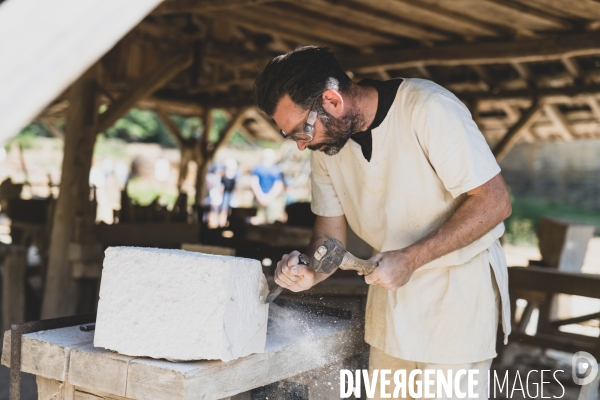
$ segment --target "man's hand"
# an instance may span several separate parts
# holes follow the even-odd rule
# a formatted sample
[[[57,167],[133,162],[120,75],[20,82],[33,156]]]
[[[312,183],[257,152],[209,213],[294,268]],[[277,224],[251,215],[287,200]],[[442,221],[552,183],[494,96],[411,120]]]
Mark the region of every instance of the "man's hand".
[[[299,262],[299,257],[300,253],[298,251],[294,251],[289,254],[283,256],[281,261],[279,261],[274,275],[275,281],[281,287],[286,288],[294,292],[298,292],[308,290],[317,283],[316,274],[312,268]]]
[[[418,267],[409,253],[402,250],[397,250],[375,254],[370,260],[379,262],[378,267],[370,274],[365,277],[365,283],[370,284],[377,285],[391,291],[395,290],[405,285],[410,279],[413,273]]]

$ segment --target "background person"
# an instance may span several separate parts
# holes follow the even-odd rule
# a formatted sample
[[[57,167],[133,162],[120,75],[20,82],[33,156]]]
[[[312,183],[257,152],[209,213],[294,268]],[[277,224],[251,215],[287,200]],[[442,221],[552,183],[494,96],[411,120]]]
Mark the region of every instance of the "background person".
[[[220,227],[224,227],[227,225],[227,221],[232,203],[234,190],[236,186],[238,170],[238,164],[233,158],[229,158],[224,161],[225,168],[224,173],[221,179],[221,182],[223,190],[222,201],[220,209],[219,223]]]
[[[284,188],[282,174],[279,168],[275,165],[276,153],[271,149],[264,149],[262,155],[262,161],[252,170],[251,187],[257,203],[257,215],[251,219],[251,223],[255,225],[269,223],[274,223],[283,213],[282,209],[283,205],[278,197],[282,194]]]

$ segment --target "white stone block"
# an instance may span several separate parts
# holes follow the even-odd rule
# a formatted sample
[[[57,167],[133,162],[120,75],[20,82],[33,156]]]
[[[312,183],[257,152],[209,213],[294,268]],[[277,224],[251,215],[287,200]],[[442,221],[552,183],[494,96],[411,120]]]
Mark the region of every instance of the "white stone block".
[[[144,356],[174,360],[218,359],[228,361],[254,353],[263,353],[265,348],[268,305],[263,305],[260,297],[268,293],[268,286],[259,261],[236,257],[210,255],[188,251],[129,247],[111,247],[106,250],[103,268],[94,345],[132,356]]]

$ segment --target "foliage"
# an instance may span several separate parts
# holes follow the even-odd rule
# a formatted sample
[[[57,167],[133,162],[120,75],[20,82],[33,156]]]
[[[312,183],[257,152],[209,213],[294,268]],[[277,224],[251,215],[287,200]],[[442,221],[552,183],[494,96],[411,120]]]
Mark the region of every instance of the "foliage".
[[[98,135],[95,145],[94,150],[94,156],[117,158],[118,159],[123,159],[127,157],[127,152],[126,143],[124,140],[116,138],[107,138],[102,135]]]
[[[572,221],[596,226],[596,234],[600,234],[600,211],[588,210],[582,209],[578,207],[561,204],[554,204],[548,201],[530,198],[512,197],[512,214],[506,221],[506,233],[505,240],[510,243],[517,244],[532,244],[537,243],[535,231],[541,217],[546,216],[567,219]]]
[[[118,138],[130,142],[158,143],[163,146],[168,147],[175,147],[176,144],[173,138],[168,132],[154,112],[149,110],[134,109],[133,108],[124,117],[120,119],[110,128],[103,133],[108,138]]]
[[[177,194],[174,190],[172,193],[166,192],[161,185],[138,178],[132,178],[129,182],[127,188],[129,197],[132,198],[135,203],[141,205],[148,205],[158,197],[159,199],[159,204],[172,208],[177,198]]]
[[[5,147],[7,150],[14,144],[20,144],[22,148],[29,149],[36,148],[36,137],[46,137],[50,138],[53,137],[40,122],[37,121],[30,124],[24,128],[14,137],[7,143]]]

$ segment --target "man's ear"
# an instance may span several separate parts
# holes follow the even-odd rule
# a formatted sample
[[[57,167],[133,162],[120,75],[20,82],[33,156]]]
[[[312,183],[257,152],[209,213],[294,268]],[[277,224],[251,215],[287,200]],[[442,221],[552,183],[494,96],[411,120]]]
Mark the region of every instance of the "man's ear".
[[[328,89],[323,92],[322,97],[322,105],[326,112],[333,116],[335,118],[339,118],[343,115],[345,110],[344,108],[345,104],[342,95],[337,91]]]

